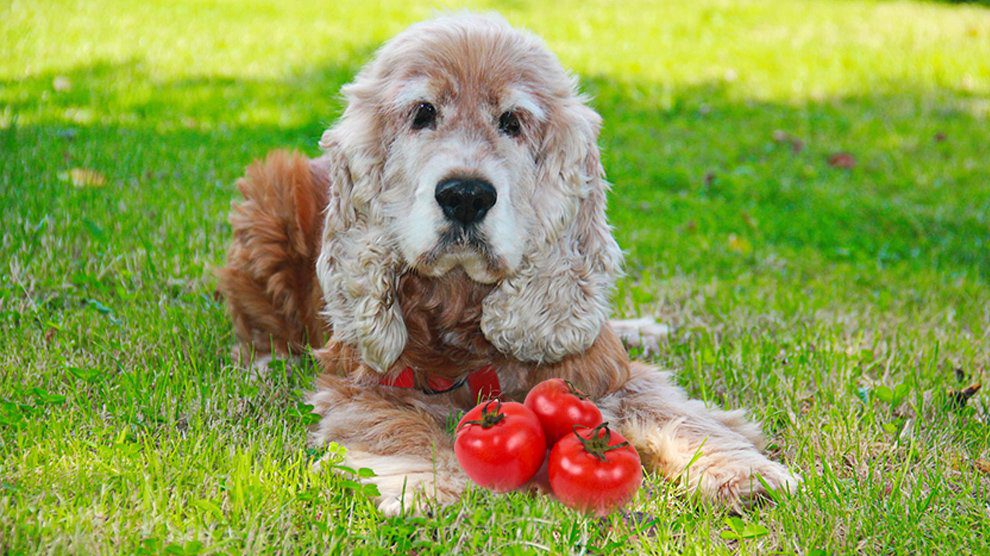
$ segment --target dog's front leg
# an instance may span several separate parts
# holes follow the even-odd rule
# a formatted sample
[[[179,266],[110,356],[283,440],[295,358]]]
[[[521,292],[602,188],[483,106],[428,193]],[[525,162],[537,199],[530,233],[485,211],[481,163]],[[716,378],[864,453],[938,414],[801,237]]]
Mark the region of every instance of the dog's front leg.
[[[702,401],[689,399],[684,391],[671,382],[668,374],[643,364],[632,363],[630,380],[619,390],[601,399],[600,404],[605,418],[637,448],[646,467],[698,490],[708,498],[737,507],[745,505],[765,494],[766,488],[791,490],[801,480],[790,473],[786,467],[767,458],[761,451],[763,439],[758,426],[746,420],[742,411],[725,411],[707,407]]]
[[[376,500],[379,510],[388,515],[396,515],[404,511],[419,513],[427,501],[433,500],[441,504],[450,504],[457,500],[467,484],[467,478],[457,463],[452,447],[452,441],[441,425],[439,418],[420,407],[387,396],[376,388],[356,385],[345,377],[323,376],[319,383],[319,389],[308,397],[308,401],[323,418],[308,437],[312,446],[322,446],[332,440],[348,448],[343,464],[356,469],[364,467],[372,469],[377,475],[366,480],[378,486],[381,496]]]

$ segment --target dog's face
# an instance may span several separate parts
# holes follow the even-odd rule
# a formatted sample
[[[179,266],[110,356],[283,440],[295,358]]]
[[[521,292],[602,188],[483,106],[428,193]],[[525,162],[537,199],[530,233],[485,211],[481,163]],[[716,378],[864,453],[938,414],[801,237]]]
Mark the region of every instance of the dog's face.
[[[474,25],[469,31],[429,22],[430,33],[416,27],[399,36],[381,52],[374,67],[384,79],[376,103],[384,157],[381,202],[390,234],[399,248],[405,264],[426,275],[439,276],[460,265],[474,281],[489,283],[514,272],[522,260],[528,230],[539,225],[531,208],[537,187],[537,168],[549,105],[572,92],[552,85],[561,72],[547,52],[510,35],[499,25]]]
[[[525,360],[552,361],[590,346],[606,317],[608,292],[621,257],[605,221],[603,182],[596,143],[600,117],[583,103],[573,79],[539,40],[491,17],[457,16],[416,24],[390,41],[343,91],[349,103],[341,120],[325,134],[321,144],[336,162],[319,270],[334,333],[359,340],[386,338],[365,352],[365,358],[386,367],[405,340],[401,319],[392,303],[394,277],[410,269],[426,276],[441,276],[459,267],[475,282],[497,285],[485,301],[482,328],[487,338],[502,351]],[[355,303],[368,322],[357,323]]]
[[[484,68],[476,75],[456,76],[457,68],[446,67],[420,72],[413,70],[394,96],[396,107],[390,124],[392,140],[385,166],[386,193],[383,200],[387,203],[391,227],[406,263],[425,274],[439,276],[460,265],[475,281],[488,283],[514,271],[521,261],[526,229],[533,227],[532,214],[518,207],[533,196],[536,169],[534,141],[542,111],[517,81],[482,79],[495,68]],[[503,67],[507,73],[518,73],[515,68]]]

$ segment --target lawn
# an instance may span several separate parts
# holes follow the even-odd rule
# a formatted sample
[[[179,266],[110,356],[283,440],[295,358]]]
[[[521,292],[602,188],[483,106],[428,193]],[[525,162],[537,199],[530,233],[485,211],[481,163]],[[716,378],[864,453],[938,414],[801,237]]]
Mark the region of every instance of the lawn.
[[[771,436],[771,452],[806,479],[801,492],[736,516],[654,476],[626,512],[601,520],[578,515],[546,498],[470,491],[462,503],[421,518],[384,518],[343,477],[309,468],[320,453],[306,449],[307,408],[299,406],[317,371],[310,363],[255,379],[231,364],[232,332],[210,270],[222,262],[230,230],[225,217],[242,167],[273,147],[293,147],[315,155],[317,138],[343,109],[337,93],[384,39],[435,10],[412,2],[182,0],[145,2],[0,0],[0,553],[484,552],[825,553],[990,552],[990,398],[982,391],[968,400],[959,392],[990,374],[990,8],[983,4],[912,1],[681,0],[663,3],[590,1],[477,3],[537,32],[578,76],[604,120],[603,161],[613,184],[609,216],[627,256],[627,273],[614,295],[617,316],[655,315],[674,329],[655,362],[675,371],[689,393],[721,406],[749,408]]]

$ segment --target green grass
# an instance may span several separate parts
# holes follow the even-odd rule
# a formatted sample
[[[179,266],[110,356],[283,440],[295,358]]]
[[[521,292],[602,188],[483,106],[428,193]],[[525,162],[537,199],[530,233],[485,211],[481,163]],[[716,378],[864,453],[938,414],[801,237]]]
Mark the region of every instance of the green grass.
[[[406,2],[315,2],[304,5],[254,1],[36,2],[0,1],[0,352],[0,552],[448,552],[785,552],[989,552],[990,478],[975,463],[990,456],[987,395],[956,408],[945,393],[984,379],[990,367],[990,9],[978,3],[785,0],[545,3],[510,0],[475,4],[539,33],[581,79],[604,118],[603,157],[614,188],[609,213],[629,262],[615,299],[619,315],[655,314],[676,328],[656,363],[675,370],[691,394],[720,405],[750,408],[772,437],[772,453],[805,476],[803,492],[734,518],[654,476],[627,513],[599,521],[576,515],[549,499],[471,491],[463,503],[425,518],[383,518],[339,476],[311,472],[300,402],[316,371],[308,366],[254,380],[230,364],[232,333],[209,270],[223,259],[233,181],[251,159],[284,145],[316,154],[316,139],[343,109],[336,93],[384,39],[433,10]],[[59,177],[73,168],[93,169],[107,178],[103,187],[78,187]],[[832,168],[827,158],[838,151],[854,155],[855,168]]]

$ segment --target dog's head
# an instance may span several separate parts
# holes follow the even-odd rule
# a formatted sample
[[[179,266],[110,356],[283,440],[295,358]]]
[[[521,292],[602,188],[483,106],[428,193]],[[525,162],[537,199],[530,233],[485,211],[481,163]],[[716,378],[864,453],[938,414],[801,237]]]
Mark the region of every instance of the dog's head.
[[[344,91],[348,105],[340,121],[320,141],[331,161],[331,198],[324,231],[324,244],[317,269],[327,304],[327,315],[337,337],[360,346],[365,362],[385,372],[403,351],[406,338],[401,312],[394,298],[397,275],[410,269],[423,275],[440,276],[459,267],[475,282],[494,285],[484,302],[481,328],[487,339],[503,353],[524,361],[553,362],[591,346],[607,317],[608,295],[622,258],[605,219],[605,189],[597,144],[600,119],[577,92],[576,82],[536,37],[513,29],[500,18],[463,15],[437,19],[412,26],[385,45]]]

